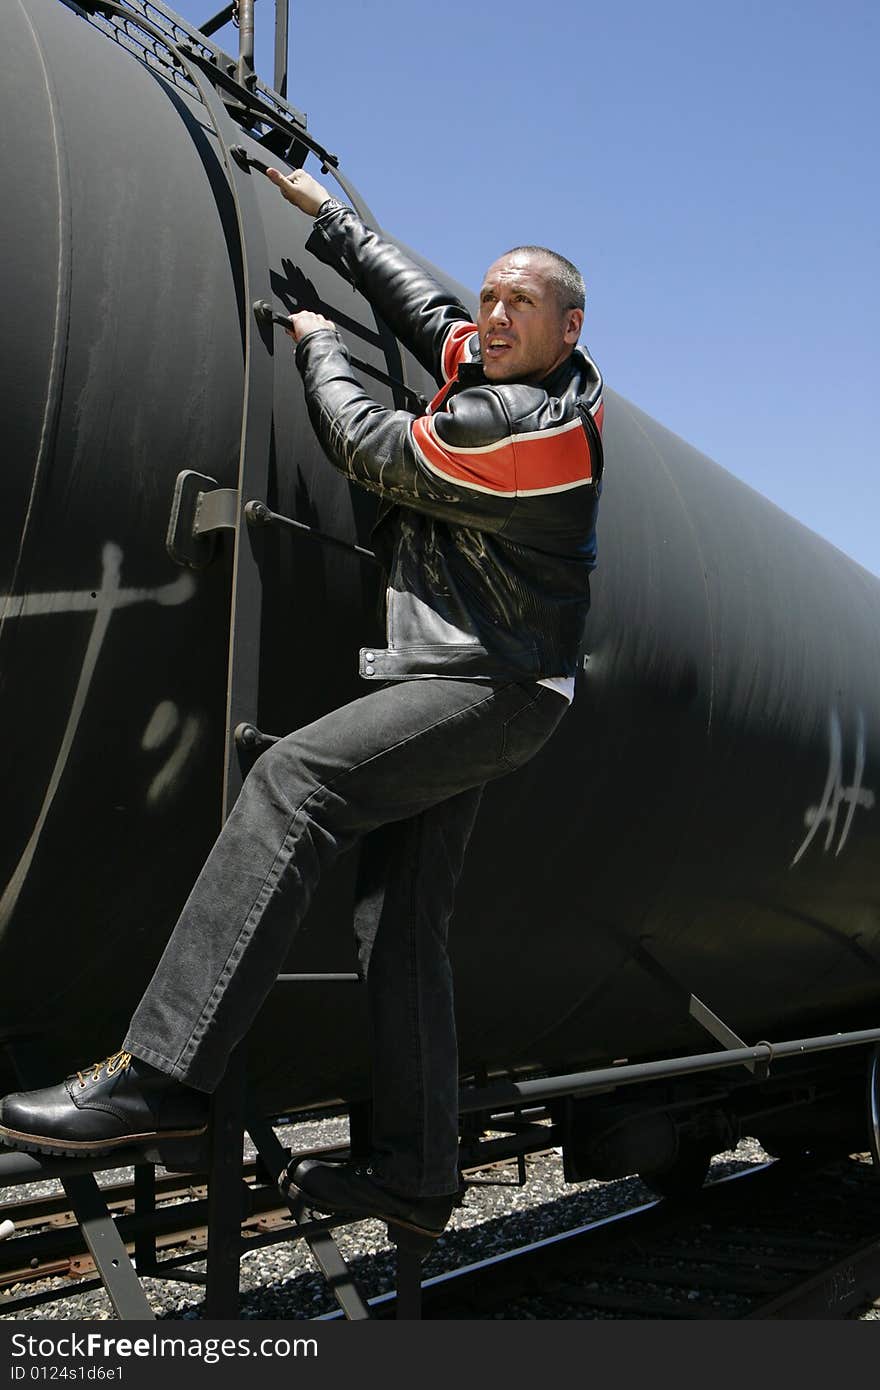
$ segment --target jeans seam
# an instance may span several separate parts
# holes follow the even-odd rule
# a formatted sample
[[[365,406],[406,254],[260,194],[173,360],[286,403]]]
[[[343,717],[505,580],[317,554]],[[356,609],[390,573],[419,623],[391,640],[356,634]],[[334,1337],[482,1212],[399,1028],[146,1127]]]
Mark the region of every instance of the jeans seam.
[[[502,745],[500,755],[500,761],[511,771],[518,770],[518,765],[509,761],[506,755],[509,729],[512,723],[531,710],[539,703],[542,693],[542,688],[538,687],[531,700],[507,720],[504,724],[502,734]]]

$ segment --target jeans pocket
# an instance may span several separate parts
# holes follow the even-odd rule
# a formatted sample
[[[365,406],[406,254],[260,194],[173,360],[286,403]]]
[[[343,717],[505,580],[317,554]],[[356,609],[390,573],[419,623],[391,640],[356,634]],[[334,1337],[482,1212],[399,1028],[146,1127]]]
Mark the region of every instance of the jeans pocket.
[[[542,685],[530,688],[522,687],[523,704],[520,709],[510,716],[503,724],[500,760],[510,770],[515,770],[525,764],[541,747],[556,727],[568,708],[568,703],[558,693]]]

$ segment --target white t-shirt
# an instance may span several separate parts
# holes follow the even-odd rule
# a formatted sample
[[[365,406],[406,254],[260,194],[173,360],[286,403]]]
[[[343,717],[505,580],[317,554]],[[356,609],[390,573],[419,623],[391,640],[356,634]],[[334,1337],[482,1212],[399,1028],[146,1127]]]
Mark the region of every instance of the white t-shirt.
[[[556,690],[561,695],[570,703],[572,702],[574,693],[574,677],[560,677],[540,679],[538,683],[550,689]]]

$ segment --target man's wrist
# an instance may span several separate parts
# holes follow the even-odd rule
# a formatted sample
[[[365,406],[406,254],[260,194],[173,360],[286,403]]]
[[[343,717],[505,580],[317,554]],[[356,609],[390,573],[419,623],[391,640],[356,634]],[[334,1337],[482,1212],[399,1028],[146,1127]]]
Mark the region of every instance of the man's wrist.
[[[345,205],[341,203],[334,197],[330,194],[319,207],[315,215],[315,222],[325,217],[338,210],[342,210]]]
[[[323,326],[311,328],[295,341],[295,358],[299,363],[300,351],[304,344],[308,343],[319,335],[323,334],[331,336],[335,346],[343,347],[343,342],[337,328],[332,325],[328,327]]]

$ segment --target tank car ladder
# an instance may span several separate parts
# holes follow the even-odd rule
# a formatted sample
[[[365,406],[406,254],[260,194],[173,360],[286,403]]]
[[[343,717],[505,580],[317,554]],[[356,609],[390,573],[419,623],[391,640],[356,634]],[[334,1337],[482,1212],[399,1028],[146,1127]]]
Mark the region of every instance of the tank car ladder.
[[[344,1259],[331,1233],[331,1226],[353,1224],[340,1219],[320,1221],[306,1219],[304,1202],[300,1199],[288,1200],[292,1220],[299,1234],[309,1247],[314,1260],[347,1320],[363,1320],[371,1317],[367,1301]],[[401,1319],[418,1319],[421,1315],[421,1263],[434,1243],[432,1239],[405,1232],[393,1235],[389,1229],[390,1237],[397,1247],[396,1300],[396,1318]],[[248,1121],[247,1129],[262,1159],[273,1173],[280,1174],[287,1162],[287,1154],[267,1121]]]
[[[286,322],[272,312],[265,236],[249,169],[255,163],[235,140],[237,129],[217,94],[203,77],[197,83],[223,150],[237,214],[242,259],[245,342],[245,388],[237,489],[220,489],[214,480],[187,471],[179,474],[166,544],[174,559],[199,567],[210,559],[216,530],[230,529],[234,534],[222,818],[226,818],[243,784],[242,756],[273,740],[259,731],[253,721],[258,710],[262,597],[259,532],[273,524],[375,559],[371,551],[339,541],[271,511],[261,499],[267,496],[273,407],[273,324]],[[239,1310],[239,1265],[243,1247],[240,1227],[242,1137],[247,1128],[266,1170],[276,1181],[288,1157],[268,1121],[246,1118],[244,1044],[233,1056],[223,1082],[213,1098],[210,1138],[208,1241],[206,1316],[221,1318],[237,1317]],[[369,1318],[369,1309],[330,1232],[331,1223],[303,1221],[300,1209],[292,1208],[293,1220],[348,1319]],[[398,1245],[398,1317],[419,1317],[421,1296],[420,1269],[425,1250],[416,1238]],[[415,395],[405,383],[396,342],[385,325],[379,325],[381,342],[397,369],[388,380],[407,395]],[[360,202],[335,167],[334,175],[356,205]],[[310,976],[281,976],[279,982],[306,981]],[[358,977],[340,974],[329,978],[347,982]],[[368,209],[359,207],[369,221],[373,221]]]

